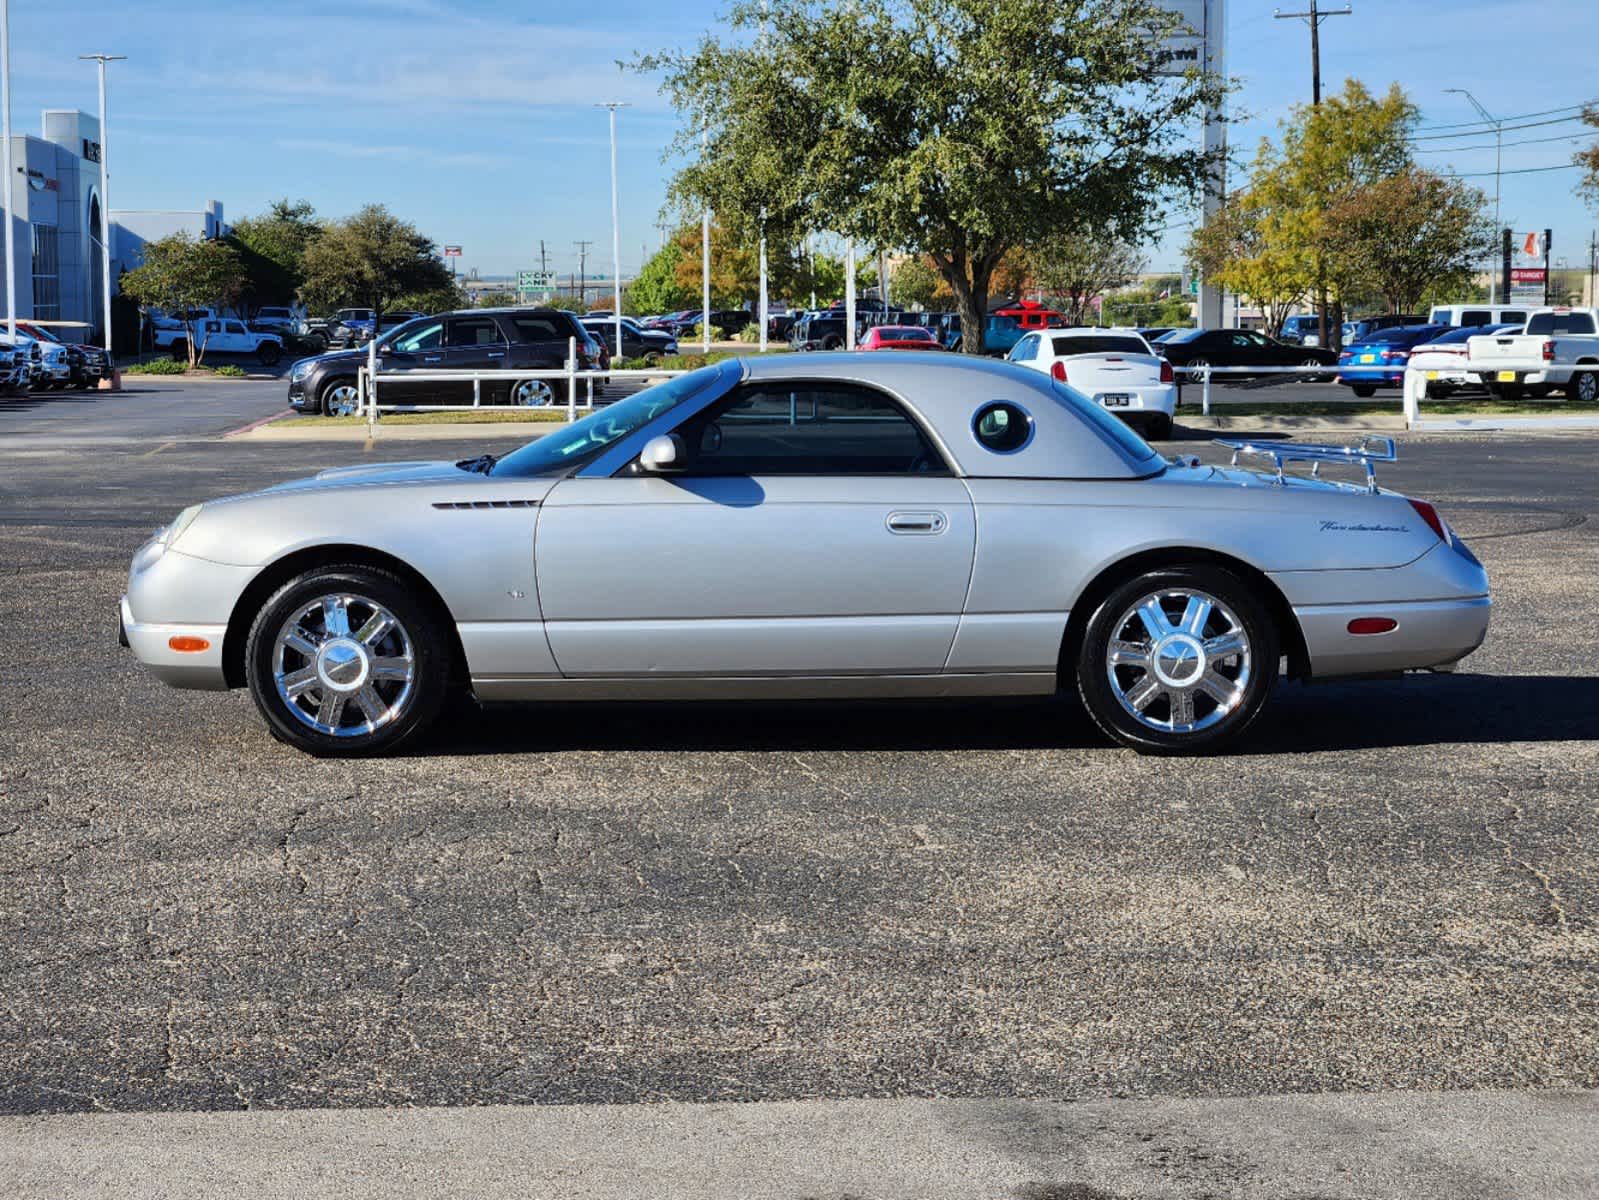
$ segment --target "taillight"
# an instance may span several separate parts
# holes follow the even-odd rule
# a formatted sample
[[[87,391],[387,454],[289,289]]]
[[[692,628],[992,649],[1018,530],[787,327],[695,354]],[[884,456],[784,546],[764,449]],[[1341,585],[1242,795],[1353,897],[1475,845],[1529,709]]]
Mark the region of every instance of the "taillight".
[[[1555,358],[1555,346],[1552,340],[1546,339],[1542,345],[1542,359],[1546,362],[1553,362]]]
[[[1063,383],[1067,382],[1067,373],[1063,362],[1057,361],[1052,364],[1051,373],[1052,377],[1055,381]]]
[[[1432,504],[1423,500],[1413,498],[1409,498],[1409,503],[1441,540],[1446,542],[1450,541],[1445,522]]]
[[[1175,382],[1175,375],[1173,366],[1169,361],[1161,360],[1160,367],[1159,381],[1164,384],[1170,384]]]

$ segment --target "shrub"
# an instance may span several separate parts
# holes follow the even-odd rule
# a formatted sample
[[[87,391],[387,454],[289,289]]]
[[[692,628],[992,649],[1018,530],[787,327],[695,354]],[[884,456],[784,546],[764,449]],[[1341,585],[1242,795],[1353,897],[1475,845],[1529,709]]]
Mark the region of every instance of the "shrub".
[[[702,340],[704,336],[704,326],[703,322],[695,325],[687,336],[689,340]],[[711,328],[710,337],[712,341],[726,340],[726,334],[722,328],[713,325]]]
[[[760,330],[756,322],[752,322],[734,335],[734,339],[742,343],[758,343],[760,339]]]
[[[186,362],[167,358],[159,358],[147,362],[133,364],[123,368],[124,373],[150,375],[182,375],[188,370]]]
[[[214,368],[213,374],[217,376],[228,378],[242,378],[246,377],[247,373],[243,368],[233,364],[227,364]]]

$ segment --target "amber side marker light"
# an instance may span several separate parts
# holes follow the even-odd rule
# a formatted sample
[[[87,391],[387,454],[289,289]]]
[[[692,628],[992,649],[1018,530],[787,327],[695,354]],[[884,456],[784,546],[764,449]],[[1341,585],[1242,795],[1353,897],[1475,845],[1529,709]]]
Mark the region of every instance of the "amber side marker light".
[[[1383,634],[1394,630],[1398,627],[1398,623],[1395,619],[1380,617],[1364,617],[1354,619],[1349,622],[1347,627],[1349,634],[1364,635]]]
[[[173,651],[185,653],[196,653],[208,650],[211,644],[209,640],[201,637],[185,635],[169,637],[169,646]]]

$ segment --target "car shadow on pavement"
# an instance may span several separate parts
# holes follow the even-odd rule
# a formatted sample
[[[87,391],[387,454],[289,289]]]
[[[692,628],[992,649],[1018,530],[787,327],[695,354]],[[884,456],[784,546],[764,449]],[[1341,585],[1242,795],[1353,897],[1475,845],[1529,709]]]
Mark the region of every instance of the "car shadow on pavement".
[[[989,750],[1103,748],[1110,745],[1074,698],[1054,698],[895,702],[872,701],[584,703],[466,706],[417,747],[424,756],[472,755],[555,750]],[[1236,752],[1249,755],[1353,750],[1462,743],[1538,742],[1599,739],[1599,677],[1477,675],[1461,673],[1301,685],[1285,682]]]

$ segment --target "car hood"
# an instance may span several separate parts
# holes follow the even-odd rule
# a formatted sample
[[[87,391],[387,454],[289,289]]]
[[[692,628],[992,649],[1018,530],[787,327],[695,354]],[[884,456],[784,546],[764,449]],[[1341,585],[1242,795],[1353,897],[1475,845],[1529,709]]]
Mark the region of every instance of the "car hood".
[[[334,468],[320,472],[315,475],[278,484],[255,494],[264,494],[358,486],[418,484],[445,481],[464,484],[487,478],[480,472],[465,471],[449,460],[419,460],[393,463]]]

